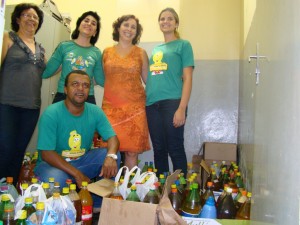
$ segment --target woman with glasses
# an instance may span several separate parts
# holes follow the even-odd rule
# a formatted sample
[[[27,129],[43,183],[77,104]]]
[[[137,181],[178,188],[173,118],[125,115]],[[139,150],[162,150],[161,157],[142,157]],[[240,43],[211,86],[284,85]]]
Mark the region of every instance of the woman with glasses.
[[[11,25],[12,31],[4,33],[2,51],[0,77],[0,178],[10,176],[14,177],[14,182],[16,185],[20,171],[25,151],[33,133],[40,114],[41,96],[42,74],[45,68],[45,50],[41,45],[35,41],[35,35],[41,27],[43,22],[43,12],[35,4],[21,3],[16,6],[11,16]]]
[[[72,40],[61,42],[56,49],[48,62],[46,69],[43,74],[43,78],[48,78],[54,75],[61,70],[60,78],[58,82],[58,89],[53,102],[54,103],[65,99],[64,88],[65,78],[67,74],[74,70],[82,70],[87,72],[92,82],[95,80],[97,84],[101,83],[100,75],[103,73],[102,68],[102,55],[100,50],[95,45],[99,36],[101,26],[100,17],[96,12],[89,11],[82,14],[78,19],[76,23],[76,27],[71,36]],[[92,84],[91,86],[87,102],[96,104],[94,93],[94,87]]]

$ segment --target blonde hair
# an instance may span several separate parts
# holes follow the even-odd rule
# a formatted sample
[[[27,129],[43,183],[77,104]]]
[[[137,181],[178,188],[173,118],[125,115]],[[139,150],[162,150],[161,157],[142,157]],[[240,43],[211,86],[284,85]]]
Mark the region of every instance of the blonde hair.
[[[173,8],[168,7],[164,9],[160,12],[158,19],[159,22],[162,13],[167,11],[171,13],[172,13],[172,16],[173,14],[175,20],[178,25],[179,25],[179,17],[177,13]],[[178,31],[178,30],[177,26],[174,31],[175,36],[178,38],[180,38],[180,35]]]

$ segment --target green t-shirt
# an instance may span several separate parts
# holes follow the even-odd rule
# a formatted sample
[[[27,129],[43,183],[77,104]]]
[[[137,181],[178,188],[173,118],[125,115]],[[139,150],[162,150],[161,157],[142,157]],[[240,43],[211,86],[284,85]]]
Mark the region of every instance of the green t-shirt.
[[[89,76],[92,84],[95,79],[95,83],[99,84],[103,83],[102,78],[103,80],[102,53],[97,47],[93,46],[87,47],[83,47],[78,45],[73,41],[64,41],[59,44],[52,55],[42,76],[44,78],[48,78],[52,76],[57,70],[61,65],[62,67],[61,75],[58,84],[58,92],[64,93],[64,85],[66,76],[73,70],[82,70],[86,72]],[[95,86],[91,85],[89,95],[94,95],[94,87]]]
[[[194,67],[194,59],[193,52],[191,44],[186,40],[178,39],[173,41],[166,43],[161,44],[155,47],[152,52],[152,55],[149,60],[149,69],[146,86],[146,104],[147,106],[161,100],[172,99],[180,99],[182,94],[182,90],[183,80],[182,82],[183,69],[190,66]]]
[[[37,150],[54,150],[65,158],[77,158],[85,154],[91,148],[95,130],[99,133],[104,141],[116,135],[107,118],[103,111],[96,105],[88,103],[85,103],[85,108],[83,113],[79,116],[75,116],[68,111],[65,105],[65,101],[61,101],[51,105],[45,110],[40,119],[38,126],[38,137]]]

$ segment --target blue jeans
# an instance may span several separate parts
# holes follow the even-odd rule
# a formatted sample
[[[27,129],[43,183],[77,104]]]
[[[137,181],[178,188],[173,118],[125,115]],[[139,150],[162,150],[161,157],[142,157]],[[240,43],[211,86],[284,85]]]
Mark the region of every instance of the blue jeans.
[[[10,176],[12,176],[14,180],[14,184],[17,183],[25,152],[28,144],[31,138],[37,123],[40,113],[40,109],[27,109],[8,105],[0,104],[0,178]]]
[[[103,148],[96,149],[91,149],[88,153],[76,160],[68,162],[73,166],[79,170],[85,175],[91,179],[98,177],[100,173],[103,164],[107,153],[107,149]],[[39,180],[44,182],[48,182],[49,177],[55,177],[55,182],[60,182],[61,188],[65,186],[66,179],[72,179],[72,183],[76,183],[75,179],[71,176],[63,171],[54,167],[43,161],[36,166],[35,170],[35,174],[39,179]],[[99,195],[92,194],[93,199],[94,203],[94,207],[100,207],[102,203],[102,197],[98,196]],[[118,152],[118,157],[117,164],[119,169],[120,161],[120,155]]]
[[[146,106],[146,111],[149,130],[150,135],[154,152],[154,162],[159,174],[169,171],[168,155],[170,156],[173,166],[173,170],[181,169],[186,176],[187,170],[187,160],[185,151],[184,146],[184,126],[176,128],[173,125],[173,118],[175,113],[178,108],[180,102],[180,98],[175,100],[165,100],[159,101],[149,106]]]
[[[66,95],[63,93],[57,92],[53,100],[52,104],[66,99]],[[87,102],[92,104],[96,104],[96,100],[94,95],[89,95],[86,101]]]

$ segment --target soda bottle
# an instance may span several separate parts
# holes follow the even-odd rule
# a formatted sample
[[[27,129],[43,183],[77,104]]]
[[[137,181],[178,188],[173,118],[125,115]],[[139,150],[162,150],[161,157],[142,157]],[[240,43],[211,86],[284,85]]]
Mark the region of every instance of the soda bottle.
[[[169,198],[172,206],[175,211],[180,215],[181,213],[181,208],[182,200],[180,194],[178,192],[177,186],[174,184],[172,184],[171,187],[171,191],[169,195]]]
[[[17,220],[16,225],[26,225],[27,213],[27,211],[25,210],[21,210],[20,213],[20,215]]]
[[[142,169],[142,173],[149,171],[148,170],[148,162],[145,162],[145,163]]]
[[[205,218],[216,219],[217,215],[217,210],[215,205],[215,201],[214,197],[210,196],[209,196],[205,202],[204,206],[203,207],[199,216],[201,218]]]
[[[134,185],[131,186],[131,191],[127,197],[126,199],[127,201],[131,201],[140,202],[140,200],[136,192],[136,186]]]
[[[247,199],[242,205],[238,211],[235,218],[238,219],[246,220],[250,220],[251,203],[251,200],[252,194],[253,193],[249,192],[247,194]]]
[[[201,210],[200,196],[199,194],[198,183],[193,183],[191,192],[187,198],[186,197],[185,201],[182,206],[182,216],[189,217],[198,217],[199,214]]]
[[[34,206],[33,205],[33,201],[32,197],[28,197],[26,198],[25,199],[25,204],[23,208],[21,209],[24,210],[25,210],[27,214],[26,220],[29,216],[31,216],[32,213],[36,212],[36,210]]]
[[[149,192],[146,195],[143,200],[143,202],[153,204],[158,204],[159,202],[159,196],[158,196],[156,187],[153,185],[151,185],[150,188]]]
[[[76,225],[80,225],[82,222],[82,212],[81,214],[82,208],[81,201],[79,196],[77,192],[76,191],[76,184],[71,184],[70,187],[69,197],[71,201],[72,201],[74,206],[76,210]]]
[[[14,219],[14,204],[11,202],[10,202],[6,204],[5,203],[3,215],[2,221],[3,219],[3,225],[15,225],[16,223],[16,221]]]
[[[37,202],[36,207],[36,213],[37,221],[37,225],[41,225],[43,221],[45,207],[44,202]]]
[[[52,193],[53,194],[52,192],[51,194],[50,187],[49,183],[43,183],[42,186],[46,196],[48,198],[52,197]]]
[[[4,211],[5,205],[10,204],[11,202],[9,196],[7,194],[3,194],[2,196],[1,194],[1,198],[0,211],[0,220],[4,219],[3,218]]]
[[[88,183],[85,181],[83,181],[81,190],[79,192],[79,196],[81,200],[82,210],[82,224],[85,225],[91,225],[92,223],[93,204],[93,200],[92,197],[87,188]]]
[[[220,219],[234,219],[236,215],[236,208],[233,201],[232,194],[232,189],[228,187],[226,190],[226,194],[217,207],[217,218]]]
[[[119,200],[123,200],[123,198],[119,190],[119,184],[118,182],[114,182],[114,189],[111,195],[110,194],[110,198]]]
[[[207,182],[207,187],[205,191],[200,197],[201,206],[202,208],[209,197],[210,196],[212,196],[214,200],[213,185],[213,183],[211,182]]]
[[[8,188],[8,193],[11,194],[11,195],[15,201],[16,201],[19,195],[17,190],[13,184],[13,177],[8,177],[7,176],[6,181]]]

